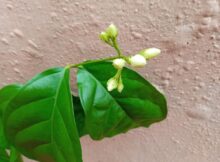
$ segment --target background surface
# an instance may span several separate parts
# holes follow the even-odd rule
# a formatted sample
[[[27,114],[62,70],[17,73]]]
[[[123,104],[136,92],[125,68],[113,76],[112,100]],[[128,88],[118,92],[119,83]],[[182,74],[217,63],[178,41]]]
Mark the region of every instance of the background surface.
[[[63,66],[69,63],[77,63],[86,59],[104,57],[114,54],[114,50],[103,43],[98,39],[98,34],[112,22],[116,24],[120,31],[119,38],[121,46],[125,54],[134,54],[147,47],[159,47],[163,53],[155,59],[149,61],[148,66],[140,71],[144,76],[162,89],[167,95],[169,110],[168,118],[161,123],[153,125],[148,129],[141,128],[131,131],[127,134],[120,135],[113,138],[97,142],[93,141],[88,137],[82,138],[84,162],[215,162],[220,161],[220,38],[220,0],[214,0],[89,0],[0,0],[0,87],[6,84],[17,82],[22,83],[31,78],[36,74],[52,66]]]

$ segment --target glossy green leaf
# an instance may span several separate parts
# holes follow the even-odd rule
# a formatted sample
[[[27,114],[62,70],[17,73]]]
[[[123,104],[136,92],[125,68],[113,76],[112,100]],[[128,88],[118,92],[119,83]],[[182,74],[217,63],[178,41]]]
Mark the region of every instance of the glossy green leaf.
[[[8,104],[11,99],[17,94],[21,87],[21,85],[9,85],[5,87],[3,87],[0,91],[0,140],[1,138],[0,143],[0,148],[5,149],[8,147],[7,144],[7,143],[4,133],[3,127],[3,123],[2,118],[3,120],[3,114],[4,110]]]
[[[81,148],[78,134],[74,116],[72,100],[69,83],[69,69],[65,68],[55,68],[46,71],[40,74],[35,77],[21,88],[18,93],[9,103],[4,112],[4,124],[6,136],[9,142],[13,145],[22,153],[28,157],[43,162],[82,162],[81,153]]]
[[[141,126],[147,127],[153,123],[158,122],[166,118],[167,112],[167,106],[165,98],[155,87],[133,70],[126,68],[123,69],[122,74],[122,78],[124,86],[124,89],[121,94],[116,91],[108,92],[106,88],[106,84],[109,78],[113,77],[115,75],[116,71],[110,62],[101,62],[99,63],[92,63],[85,65],[79,69],[77,76],[77,80],[78,84],[79,94],[85,113],[85,127],[88,133],[94,139],[102,139],[103,137],[107,137],[115,135],[119,133],[126,132],[127,130]]]
[[[9,85],[5,87],[3,87],[0,91],[0,161],[3,162],[22,162],[22,160],[19,153],[17,152],[15,148],[11,149],[9,149],[8,143],[5,137],[4,133],[3,124],[3,120],[2,122],[4,111],[6,107],[10,101],[18,92],[21,88],[21,85]],[[10,155],[9,156],[7,152],[6,153],[6,149],[8,149],[10,153]],[[16,151],[16,155],[15,153]]]
[[[92,138],[97,140],[109,136],[109,137],[113,135],[127,130],[132,125],[132,121],[130,117],[126,115],[126,114],[120,106],[113,97],[112,97],[95,77],[85,69],[81,68],[78,72],[77,78],[79,91],[79,95],[85,112],[85,126],[88,133]]]
[[[6,149],[8,146],[6,138],[5,139],[3,124],[2,118],[0,115],[0,149]]]

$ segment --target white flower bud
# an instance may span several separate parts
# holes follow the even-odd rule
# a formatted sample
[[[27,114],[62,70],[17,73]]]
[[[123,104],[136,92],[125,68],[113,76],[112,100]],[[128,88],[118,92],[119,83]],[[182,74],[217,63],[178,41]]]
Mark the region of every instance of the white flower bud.
[[[108,91],[111,91],[117,88],[118,84],[117,79],[113,77],[114,78],[110,78],[107,82],[107,87]]]
[[[121,69],[126,65],[126,61],[124,59],[120,58],[116,59],[113,60],[113,65],[116,69],[120,70]]]
[[[108,42],[108,36],[106,32],[101,32],[100,35],[100,39],[105,42]]]
[[[146,60],[147,59],[150,59],[154,57],[155,57],[161,53],[161,50],[157,48],[149,48],[147,49],[146,49],[140,52],[140,54],[144,56]]]
[[[109,25],[109,26],[106,30],[107,35],[112,38],[116,38],[118,34],[118,30],[116,26],[113,24]]]
[[[137,54],[133,56],[129,58],[129,59],[131,66],[136,67],[144,67],[147,63],[145,58],[143,58],[145,57],[139,54]]]
[[[124,88],[124,87],[121,77],[120,78],[117,89],[120,94]]]

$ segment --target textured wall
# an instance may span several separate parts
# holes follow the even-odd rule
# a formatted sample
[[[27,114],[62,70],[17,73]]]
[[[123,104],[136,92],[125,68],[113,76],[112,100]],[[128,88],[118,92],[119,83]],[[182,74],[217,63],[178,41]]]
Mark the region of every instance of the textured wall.
[[[162,54],[158,58],[151,60],[146,68],[139,70],[144,76],[164,90],[168,98],[169,112],[167,120],[158,124],[153,125],[148,129],[137,129],[111,139],[95,142],[86,137],[82,139],[84,162],[215,162],[220,161],[220,67],[220,0],[102,0],[0,0],[0,86],[15,82],[24,82],[37,73],[49,67],[82,61],[89,58],[107,57],[115,52],[99,40],[98,33],[113,21],[120,29],[119,37],[121,46],[125,54],[133,54],[141,49],[154,46],[162,49]]]

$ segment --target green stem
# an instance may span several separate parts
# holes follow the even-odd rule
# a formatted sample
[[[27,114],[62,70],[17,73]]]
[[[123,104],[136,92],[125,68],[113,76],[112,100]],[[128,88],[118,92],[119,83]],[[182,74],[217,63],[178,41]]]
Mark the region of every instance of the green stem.
[[[9,162],[23,162],[22,158],[19,152],[13,147],[11,147],[10,150],[10,157]]]
[[[129,59],[125,56],[123,55],[118,45],[116,38],[112,38],[114,39],[110,39],[113,41],[109,44],[109,43],[107,44],[111,45],[116,50],[118,55],[113,57],[109,57],[102,59],[94,60],[90,60],[86,61],[76,64],[71,64],[66,66],[66,68],[76,68],[80,66],[82,66],[86,64],[93,63],[95,63],[103,61],[108,61],[113,60],[118,58],[122,58],[125,59],[129,64]]]
[[[121,58],[118,56],[113,56],[115,57],[110,57],[102,59],[94,60],[90,60],[86,61],[76,64],[71,64],[66,66],[66,68],[76,68],[80,66],[82,66],[86,64],[93,63],[95,63],[103,61],[108,61],[113,60],[117,58]]]
[[[116,38],[112,39],[113,46],[117,52],[117,53],[119,57],[123,56],[123,55],[119,47],[116,39],[114,39]]]

